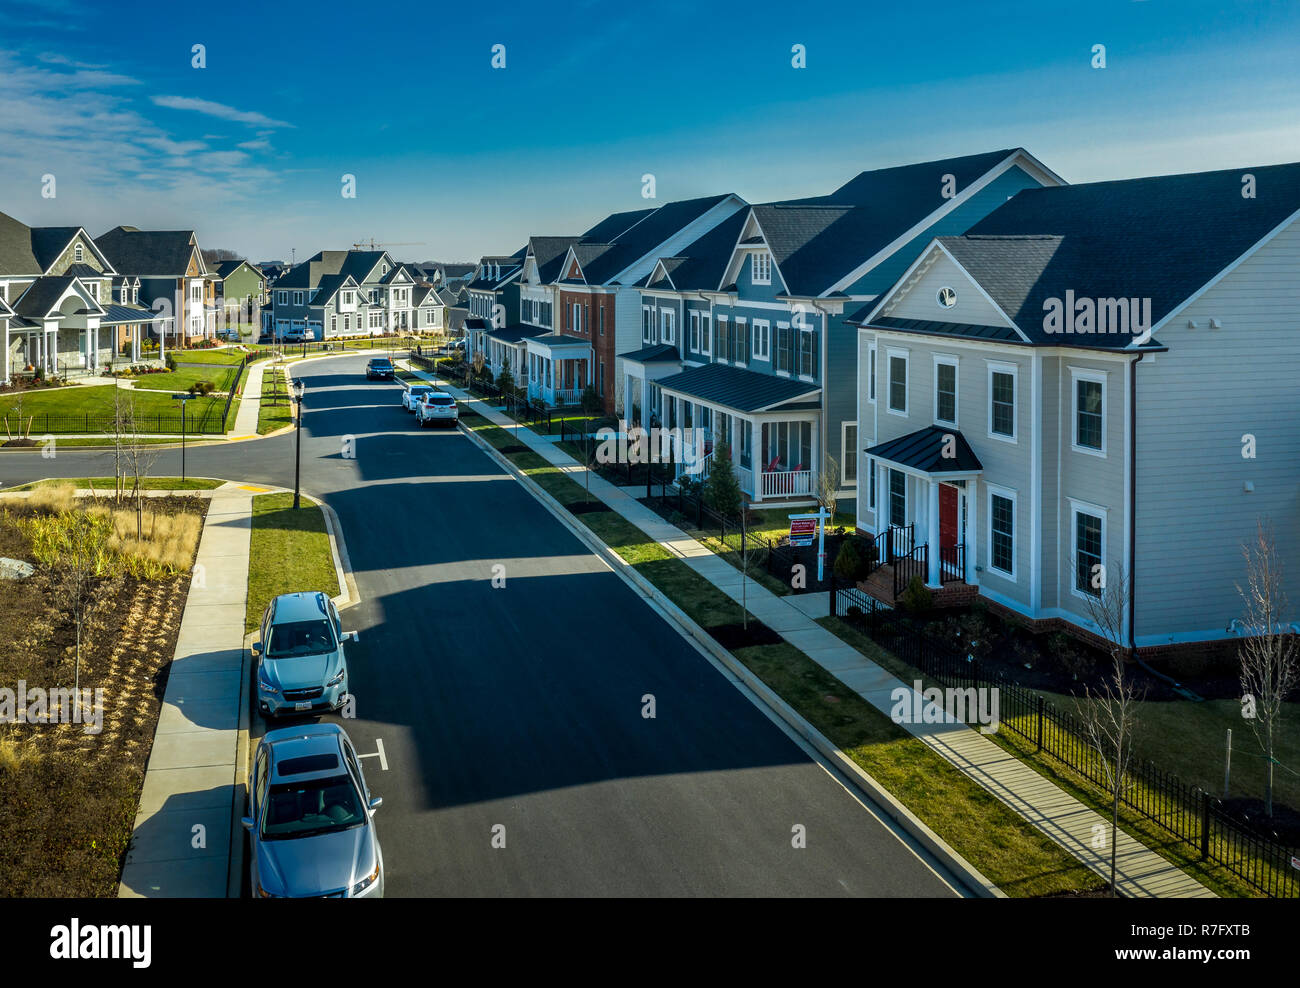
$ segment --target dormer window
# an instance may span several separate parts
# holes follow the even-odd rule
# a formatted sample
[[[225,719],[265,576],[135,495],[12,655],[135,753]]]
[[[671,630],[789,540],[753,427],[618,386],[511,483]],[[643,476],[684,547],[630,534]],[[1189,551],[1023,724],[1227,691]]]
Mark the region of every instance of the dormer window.
[[[79,241],[74,248],[74,259],[76,263],[82,263],[84,258],[83,246]]]
[[[751,266],[752,282],[759,285],[769,285],[771,281],[771,256],[766,251],[752,254]]]

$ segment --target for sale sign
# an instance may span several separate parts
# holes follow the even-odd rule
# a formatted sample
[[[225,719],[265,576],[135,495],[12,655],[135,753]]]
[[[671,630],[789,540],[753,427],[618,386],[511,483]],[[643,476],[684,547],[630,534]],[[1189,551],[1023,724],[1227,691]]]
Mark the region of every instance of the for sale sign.
[[[790,546],[810,546],[816,534],[817,527],[816,518],[797,518],[791,519],[790,536]]]

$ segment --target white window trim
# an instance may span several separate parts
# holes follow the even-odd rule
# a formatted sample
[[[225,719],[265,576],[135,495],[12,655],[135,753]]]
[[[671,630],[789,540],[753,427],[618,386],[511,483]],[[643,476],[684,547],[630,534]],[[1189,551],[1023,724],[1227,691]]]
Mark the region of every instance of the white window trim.
[[[1107,375],[1105,371],[1070,366],[1071,383],[1070,389],[1071,431],[1071,447],[1073,451],[1105,459],[1107,455],[1106,433],[1107,425],[1106,407],[1107,395]],[[1077,383],[1080,380],[1101,384],[1101,449],[1081,446],[1078,441],[1078,417],[1079,413]]]
[[[753,319],[751,323],[752,343],[752,358],[757,361],[770,362],[771,342],[771,326],[769,320]],[[762,347],[759,346],[760,338],[760,330],[761,328]]]
[[[933,354],[933,422],[937,425],[943,425],[958,428],[960,384],[960,376],[959,358],[953,355],[945,354]],[[954,420],[947,420],[939,417],[939,393],[938,370],[940,366],[951,366],[954,370]]]
[[[711,336],[712,324],[711,313],[707,312],[700,312],[700,337],[701,347],[699,351],[702,355],[711,356]]]
[[[867,457],[867,468],[869,472],[868,482],[867,486],[868,490],[868,509],[875,512],[877,508],[878,492],[878,483],[876,473],[877,469],[877,461],[873,458]],[[878,531],[880,521],[878,517],[874,520]]]
[[[903,524],[907,525],[910,486],[907,473],[890,466],[885,467],[885,481],[883,493],[884,502],[883,507],[883,525],[892,527],[892,475],[898,473],[903,479],[902,491],[903,509]],[[878,520],[878,526],[882,523]]]
[[[846,421],[841,423],[841,451],[840,474],[840,486],[846,488],[854,488],[858,486],[858,482],[861,472],[861,467],[858,461],[858,452],[855,448],[850,450],[848,439],[848,429],[851,427],[856,429],[858,425],[857,421],[850,422]],[[855,478],[850,480],[844,476],[844,465],[851,460],[855,466]]]
[[[294,291],[293,296],[293,304],[296,306],[301,306],[304,302],[304,291]]]
[[[994,574],[1012,583],[1017,583],[1016,558],[1018,547],[1017,529],[1019,521],[1017,495],[1015,490],[985,483],[985,500],[986,504],[985,513],[987,537],[983,540],[987,546],[987,560],[986,571]],[[994,567],[992,561],[994,557],[994,531],[992,526],[993,510],[993,500],[995,496],[1010,500],[1012,504],[1012,520],[1011,573]]]
[[[986,418],[988,438],[1012,444],[1018,444],[1018,422],[1019,406],[1018,365],[987,360],[987,399]],[[1009,436],[993,432],[993,395],[992,378],[995,373],[1008,374],[1013,377],[1012,427],[1014,432]]]
[[[868,402],[874,405],[877,401],[877,384],[876,380],[878,359],[877,352],[877,345],[874,341],[869,344],[868,373]]]
[[[793,338],[799,341],[794,353],[796,375],[800,381],[808,383],[816,383],[816,371],[819,361],[814,358],[814,373],[810,375],[802,373],[803,334],[807,334],[811,342],[809,349],[816,355],[817,329],[810,327],[801,327],[795,326],[795,332],[799,335]]]
[[[675,311],[671,309],[661,309],[660,332],[660,342],[666,344],[675,345]]]
[[[1098,598],[1078,589],[1076,583],[1078,553],[1077,538],[1077,514],[1092,515],[1100,520],[1100,563],[1104,575],[1108,576],[1107,553],[1107,509],[1100,506],[1073,498],[1066,497],[1070,508],[1069,520],[1070,530],[1070,557],[1068,574],[1071,594],[1084,601],[1096,602]]]
[[[732,329],[732,335],[729,341],[729,350],[739,352],[743,359],[739,361],[732,361],[733,366],[746,367],[750,361],[750,354],[745,344],[745,328],[749,323],[749,317],[736,316],[731,319]],[[736,339],[740,340],[739,348]]]
[[[909,414],[908,409],[910,402],[910,351],[905,349],[887,348],[886,353],[886,399],[885,404],[887,413],[893,415],[906,418]],[[892,407],[892,360],[896,357],[903,359],[905,367],[904,374],[904,409],[900,411]]]
[[[726,365],[732,364],[727,354],[730,352],[730,335],[731,320],[729,315],[723,314],[719,314],[716,318],[720,334],[726,334],[728,337],[728,345],[725,352],[714,356],[714,361]],[[723,329],[725,323],[727,328]]]
[[[642,305],[643,316],[642,323],[642,342],[648,345],[652,342],[654,323],[652,312],[652,307],[648,305]]]
[[[751,254],[751,283],[755,285],[771,285],[771,254],[766,251],[756,251]],[[758,271],[760,258],[764,261],[765,276],[760,277]]]

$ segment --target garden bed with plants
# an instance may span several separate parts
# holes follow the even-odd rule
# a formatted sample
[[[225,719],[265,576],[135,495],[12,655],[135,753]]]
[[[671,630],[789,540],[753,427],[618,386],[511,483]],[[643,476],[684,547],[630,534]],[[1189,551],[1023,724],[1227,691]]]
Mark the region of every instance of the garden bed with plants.
[[[0,709],[6,723],[0,724],[0,885],[9,896],[106,897],[115,895],[135,816],[167,676],[189,588],[189,576],[208,502],[192,495],[145,499],[139,519],[144,538],[137,538],[136,507],[107,498],[75,500],[70,484],[38,488],[29,498],[0,499],[0,556],[23,560],[35,566],[30,577],[2,580],[6,606],[0,610],[0,685],[14,691],[25,683],[26,712],[40,716],[54,707],[73,713],[74,698],[48,698],[46,691],[79,687],[93,699],[78,723],[16,723],[16,710]],[[96,710],[94,690],[102,690],[102,705]]]

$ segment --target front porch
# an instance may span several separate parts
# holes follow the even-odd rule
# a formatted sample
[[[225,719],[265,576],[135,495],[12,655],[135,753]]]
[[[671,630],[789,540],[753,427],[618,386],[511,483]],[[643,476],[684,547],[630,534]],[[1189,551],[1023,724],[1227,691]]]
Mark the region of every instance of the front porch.
[[[859,583],[867,593],[886,605],[895,606],[914,577],[920,577],[931,592],[934,606],[938,608],[964,606],[978,595],[978,587],[966,579],[967,546],[963,543],[940,545],[937,554],[938,565],[937,582],[932,583],[930,546],[926,541],[917,542],[914,524],[903,527],[889,527],[871,539],[875,555],[869,575]]]
[[[628,375],[627,395],[643,394],[649,428],[666,429],[675,436],[680,429],[682,452],[677,465],[677,475],[706,481],[712,469],[717,445],[727,445],[740,489],[752,505],[768,502],[804,504],[816,498],[819,466],[823,454],[819,441],[821,413],[818,388],[808,384],[718,365],[707,365],[655,380]],[[631,406],[634,421],[640,416],[635,402]]]
[[[530,401],[539,399],[551,408],[578,407],[581,403],[582,393],[591,381],[590,372],[593,356],[590,342],[584,339],[555,333],[547,333],[540,336],[528,338],[524,341],[527,353],[526,372],[526,394]]]

